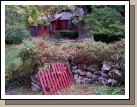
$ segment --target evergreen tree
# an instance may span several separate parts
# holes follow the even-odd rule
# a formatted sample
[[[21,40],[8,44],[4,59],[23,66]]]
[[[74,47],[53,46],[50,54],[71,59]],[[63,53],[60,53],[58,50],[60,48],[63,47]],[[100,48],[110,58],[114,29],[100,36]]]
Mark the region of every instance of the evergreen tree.
[[[76,20],[72,18],[71,20],[73,20],[72,22],[78,27],[79,31],[79,38],[77,39],[88,38],[86,37],[93,39],[93,36],[98,35],[102,35],[100,34],[111,36],[115,36],[124,35],[125,31],[125,6],[123,5],[77,5],[78,8],[82,8],[84,12],[84,15],[80,15]],[[122,14],[122,17],[120,17],[118,16]]]
[[[87,23],[92,23],[92,26],[91,24],[86,27],[86,29],[90,30],[90,31],[89,35],[102,34],[104,34],[110,36],[115,36],[124,35],[125,31],[124,20],[126,19],[123,17],[118,17],[118,13],[119,14],[116,8],[117,7],[113,7],[105,6],[101,8],[98,8],[94,6],[92,6],[92,12],[93,12],[92,14],[88,14],[83,17],[84,18],[84,22]]]

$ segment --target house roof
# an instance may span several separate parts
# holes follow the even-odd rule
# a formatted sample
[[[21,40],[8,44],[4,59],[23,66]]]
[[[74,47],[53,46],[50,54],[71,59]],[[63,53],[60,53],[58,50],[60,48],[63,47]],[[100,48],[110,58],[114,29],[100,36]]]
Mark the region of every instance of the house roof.
[[[52,20],[53,21],[57,19],[62,20],[68,20],[73,16],[77,16],[85,14],[84,13],[83,9],[81,8],[80,7],[77,11],[72,14],[71,12],[63,12],[60,14],[55,14],[53,19],[53,17],[50,16],[52,15],[48,15],[48,18],[51,18]],[[39,19],[39,20],[43,19],[47,19],[47,16],[45,15],[40,18]]]
[[[62,12],[62,15],[59,20],[68,20],[72,17],[72,13],[70,12]]]

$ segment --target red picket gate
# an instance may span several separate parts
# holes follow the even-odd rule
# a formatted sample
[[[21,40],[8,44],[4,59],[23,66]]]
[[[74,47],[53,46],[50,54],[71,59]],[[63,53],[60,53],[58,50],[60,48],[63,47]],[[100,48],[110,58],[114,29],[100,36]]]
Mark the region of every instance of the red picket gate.
[[[70,84],[72,80],[71,79],[70,72],[67,68],[66,64],[64,63],[59,63],[55,62],[57,63],[51,63],[50,66],[51,64],[51,69],[46,69],[41,72],[38,72],[38,76],[41,84],[42,86],[43,91],[45,95],[52,95],[58,91],[60,91],[65,88],[67,88]]]

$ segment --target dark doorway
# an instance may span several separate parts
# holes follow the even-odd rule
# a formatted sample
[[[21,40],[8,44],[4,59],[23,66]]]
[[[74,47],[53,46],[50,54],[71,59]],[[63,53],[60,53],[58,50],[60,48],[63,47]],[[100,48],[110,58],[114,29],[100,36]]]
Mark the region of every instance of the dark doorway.
[[[28,28],[27,28],[30,33],[30,34],[32,37],[36,37],[37,35],[37,26],[28,26]]]

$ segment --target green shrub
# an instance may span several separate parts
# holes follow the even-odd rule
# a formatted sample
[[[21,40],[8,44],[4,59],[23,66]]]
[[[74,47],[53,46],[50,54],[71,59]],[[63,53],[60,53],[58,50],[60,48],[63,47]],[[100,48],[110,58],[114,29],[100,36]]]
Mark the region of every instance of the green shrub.
[[[23,40],[29,38],[30,37],[30,33],[25,29],[21,27],[17,26],[19,27],[12,28],[14,29],[9,29],[4,33],[6,33],[5,36],[6,34],[5,39],[5,43],[8,44],[18,44],[22,43]]]
[[[17,75],[13,75],[16,74],[19,69],[19,67],[21,64],[20,60],[19,62],[18,60],[19,59],[16,60],[12,62],[7,66],[5,74],[6,78],[6,80],[10,80],[10,79],[15,77]]]
[[[57,35],[57,38],[60,34],[62,38],[68,38],[73,39],[78,37],[78,32],[76,31],[64,30],[60,30],[58,31],[53,31],[53,35],[56,37]]]
[[[120,35],[116,36],[118,35],[110,36],[103,34],[96,34],[95,36],[94,34],[94,39],[95,41],[99,41],[107,43],[113,43],[111,42],[119,41],[123,38],[125,38],[125,36],[124,35]]]
[[[84,61],[81,62],[87,62],[93,60],[100,61],[109,60],[116,61],[116,58],[113,56],[116,54],[118,54],[123,61],[125,57],[125,40],[123,39],[120,41],[114,43],[116,44],[108,44],[100,42],[96,42],[89,39],[83,39],[85,40],[81,40],[74,44],[74,56],[80,60],[80,59]]]
[[[5,82],[5,90],[8,91],[14,88],[15,88],[19,87],[23,85],[21,82],[16,79],[12,79],[10,80]]]
[[[19,55],[22,60],[23,63],[22,68],[25,65],[29,65],[29,67],[31,71],[31,73],[33,73],[37,71],[38,71],[39,68],[44,67],[45,63],[47,63],[59,61],[64,61],[64,63],[67,59],[67,57],[66,56],[56,52],[55,46],[54,43],[49,42],[45,40],[42,38],[32,38],[28,40],[26,40],[24,41],[21,48],[20,47],[20,51]]]
[[[71,42],[68,42],[61,44],[60,47],[61,50],[64,50],[72,46],[74,44]]]

